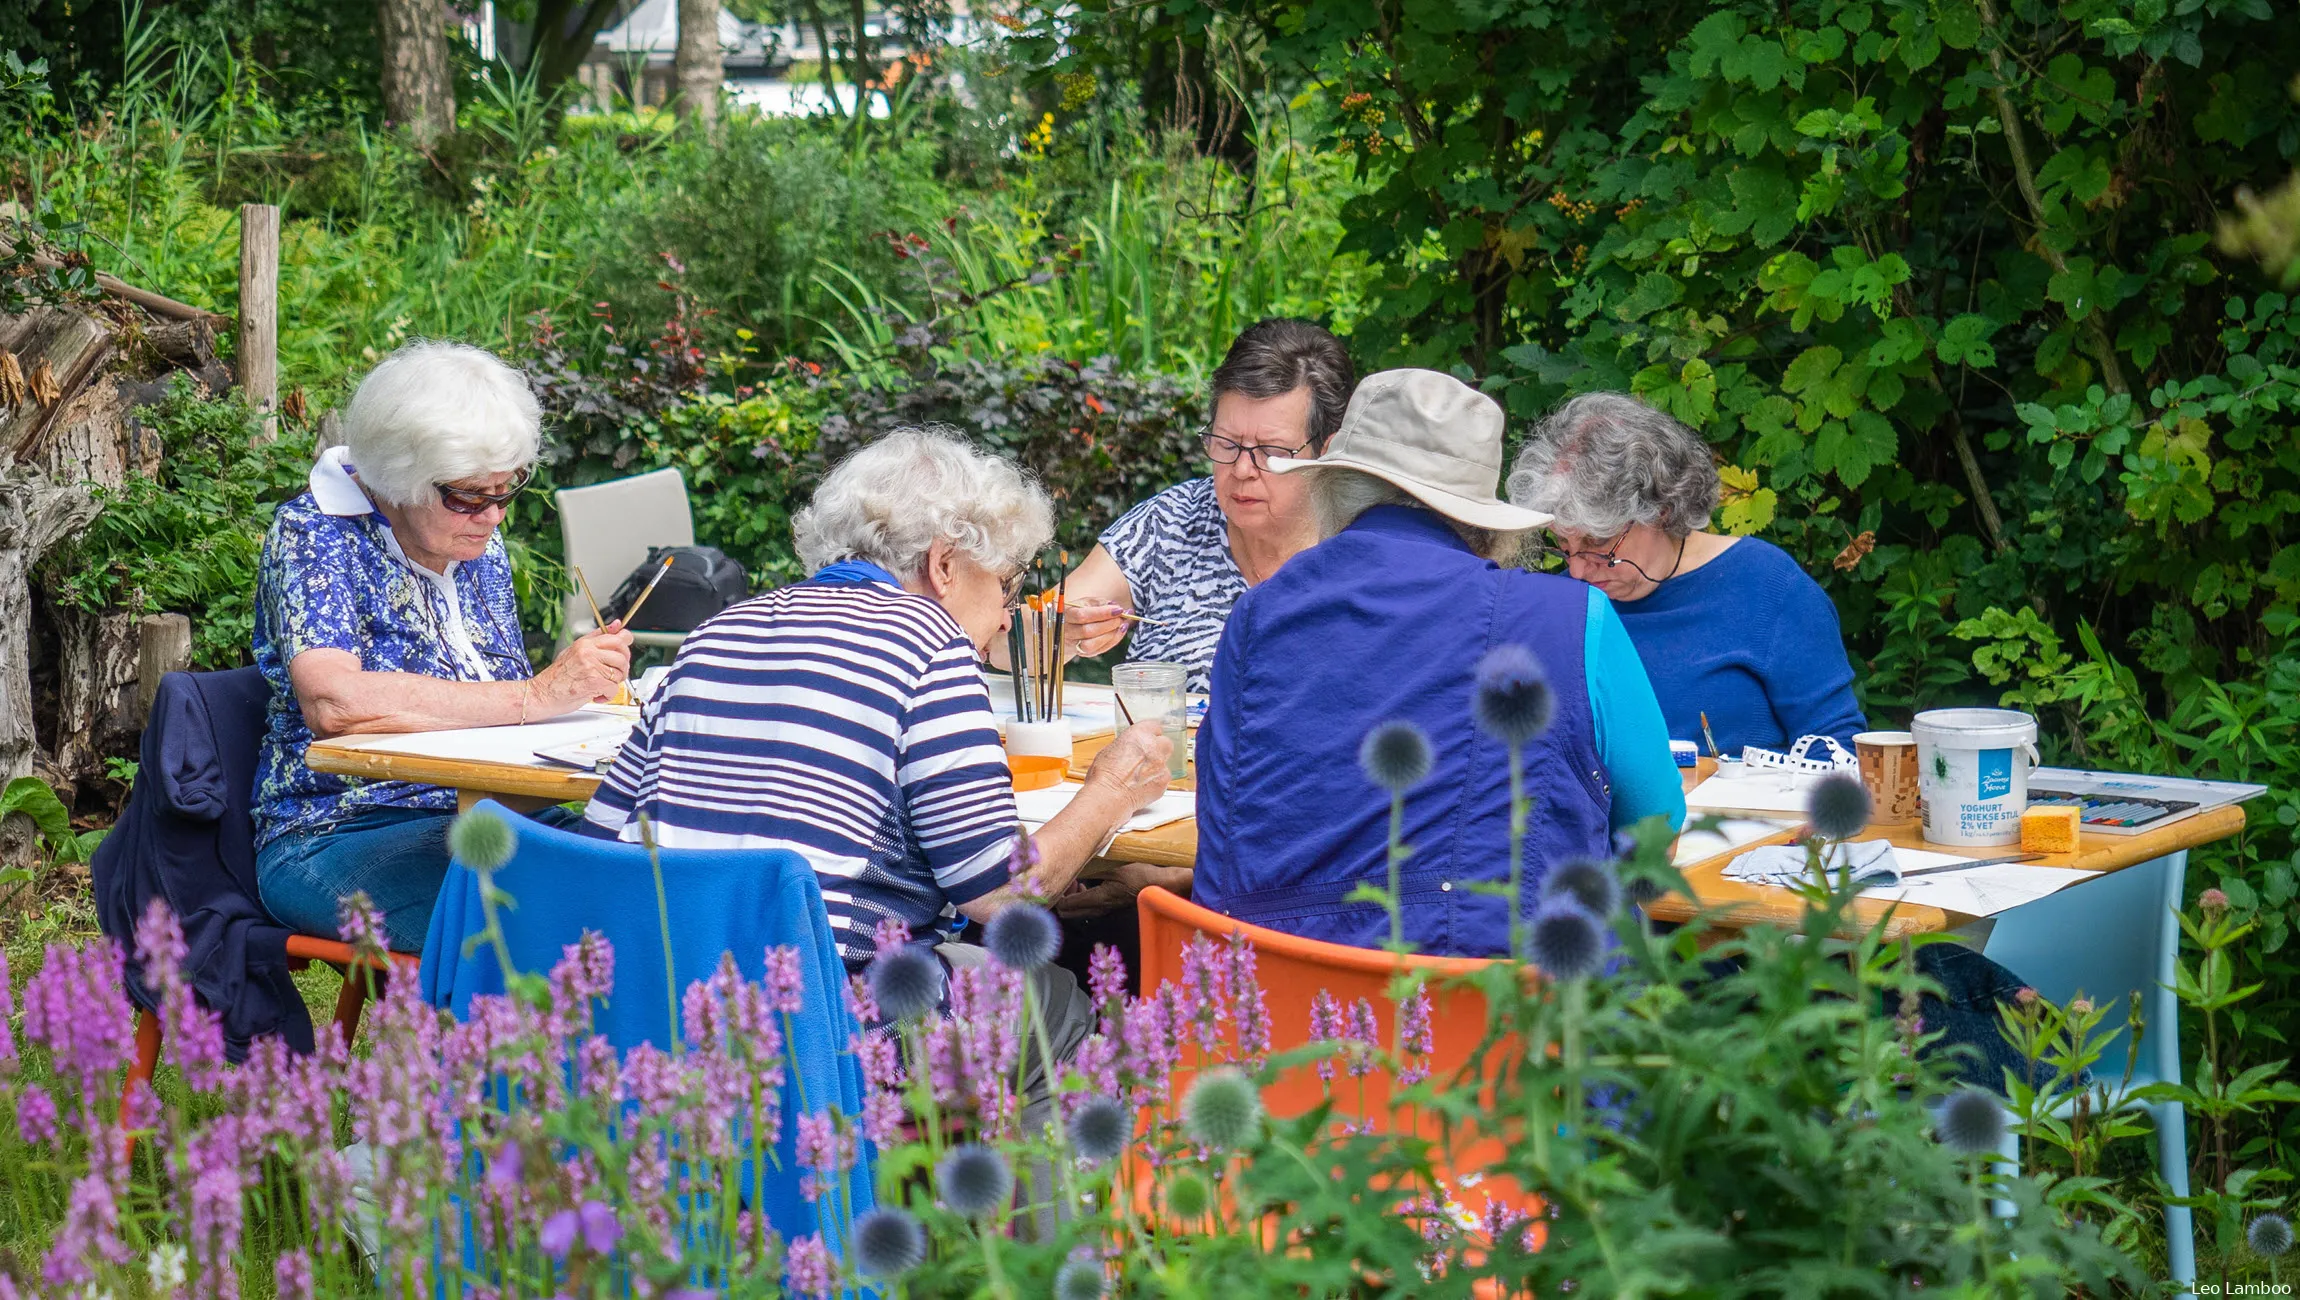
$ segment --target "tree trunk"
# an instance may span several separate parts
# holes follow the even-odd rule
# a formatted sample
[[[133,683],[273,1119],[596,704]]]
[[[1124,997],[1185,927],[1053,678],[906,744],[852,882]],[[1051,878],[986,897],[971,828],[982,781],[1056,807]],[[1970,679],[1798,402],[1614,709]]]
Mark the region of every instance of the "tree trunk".
[[[382,95],[386,121],[406,125],[417,146],[428,146],[453,129],[455,108],[449,74],[445,7],[441,0],[378,0]]]
[[[724,75],[719,32],[720,0],[677,0],[678,38],[674,62],[678,113],[707,127],[716,123]]]

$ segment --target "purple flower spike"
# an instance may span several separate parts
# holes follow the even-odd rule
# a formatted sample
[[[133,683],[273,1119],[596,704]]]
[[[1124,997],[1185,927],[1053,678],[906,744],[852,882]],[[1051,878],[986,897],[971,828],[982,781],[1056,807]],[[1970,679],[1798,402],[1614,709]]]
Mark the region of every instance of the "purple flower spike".
[[[579,1230],[579,1219],[575,1210],[564,1210],[547,1219],[538,1233],[538,1243],[542,1250],[555,1261],[564,1261],[572,1249]]]
[[[275,1289],[277,1300],[313,1300],[315,1293],[312,1265],[306,1252],[300,1246],[283,1253],[275,1263]]]
[[[26,1038],[51,1050],[53,1065],[60,1071],[77,1077],[82,1097],[94,1096],[98,1078],[128,1063],[132,1049],[133,1017],[123,989],[123,962],[119,946],[108,938],[79,947],[49,944],[41,970],[28,982],[25,992],[24,1025]]]
[[[59,1116],[58,1109],[51,1095],[46,1089],[34,1084],[26,1084],[17,1101],[17,1118],[19,1133],[23,1141],[30,1146],[39,1146],[51,1140],[56,1132]]]
[[[837,1291],[837,1264],[820,1234],[809,1234],[791,1242],[785,1254],[785,1273],[791,1292],[816,1300],[827,1300]]]
[[[523,1166],[523,1150],[516,1142],[507,1141],[489,1163],[486,1173],[486,1182],[489,1187],[501,1192],[517,1187],[522,1182]]]
[[[606,1256],[612,1252],[622,1236],[622,1228],[614,1212],[606,1205],[597,1201],[585,1201],[576,1209],[585,1246],[595,1255]]]
[[[799,951],[793,946],[769,946],[765,954],[765,985],[770,1006],[778,1012],[798,1014],[803,1008],[803,978]]]

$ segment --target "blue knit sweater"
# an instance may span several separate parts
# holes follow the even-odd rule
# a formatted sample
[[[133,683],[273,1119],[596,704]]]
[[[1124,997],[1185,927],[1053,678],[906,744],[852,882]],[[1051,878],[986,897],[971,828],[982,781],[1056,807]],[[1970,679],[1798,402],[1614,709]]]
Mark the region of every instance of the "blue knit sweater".
[[[1827,594],[1781,548],[1746,536],[1701,567],[1669,579],[1644,599],[1615,606],[1643,662],[1672,739],[1694,741],[1706,751],[1699,715],[1706,710],[1719,749],[1730,758],[1748,744],[1778,749],[1807,734],[1832,736],[1850,748],[1850,737],[1867,726],[1852,691],[1852,672],[1843,644],[1837,613]]]

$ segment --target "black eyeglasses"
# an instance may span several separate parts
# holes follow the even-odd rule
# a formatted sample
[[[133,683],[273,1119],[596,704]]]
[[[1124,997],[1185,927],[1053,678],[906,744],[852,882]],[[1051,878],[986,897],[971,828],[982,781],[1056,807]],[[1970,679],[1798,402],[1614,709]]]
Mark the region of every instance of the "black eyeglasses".
[[[1625,565],[1633,569],[1644,580],[1657,585],[1673,576],[1682,561],[1686,541],[1680,540],[1676,560],[1669,571],[1659,577],[1653,576],[1634,561],[1618,554],[1628,535],[1625,530],[1603,550],[1581,550],[1571,551],[1552,545],[1537,545],[1532,549],[1537,563],[1560,570],[1567,568],[1573,560],[1580,559],[1610,568]]]
[[[442,504],[449,511],[466,516],[479,514],[491,507],[507,508],[509,503],[527,487],[532,476],[529,471],[522,470],[503,493],[488,493],[442,484],[435,485]]]
[[[1002,607],[1009,612],[1017,608],[1022,604],[1022,590],[1030,571],[1027,566],[1017,571],[1001,582]]]
[[[1208,432],[1202,435],[1202,447],[1208,458],[1217,464],[1232,464],[1237,462],[1242,454],[1250,456],[1257,470],[1268,472],[1273,456],[1295,457],[1307,449],[1307,444],[1290,447],[1274,444],[1243,444],[1228,438]]]

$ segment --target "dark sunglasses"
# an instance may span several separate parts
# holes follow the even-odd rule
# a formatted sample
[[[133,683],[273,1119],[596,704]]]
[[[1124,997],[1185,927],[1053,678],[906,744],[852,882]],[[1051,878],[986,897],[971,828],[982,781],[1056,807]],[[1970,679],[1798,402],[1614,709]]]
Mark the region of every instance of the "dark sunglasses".
[[[480,514],[491,507],[507,508],[510,502],[528,486],[531,478],[530,472],[522,470],[506,490],[500,493],[488,493],[441,484],[436,485],[442,504],[448,511],[467,516]]]

